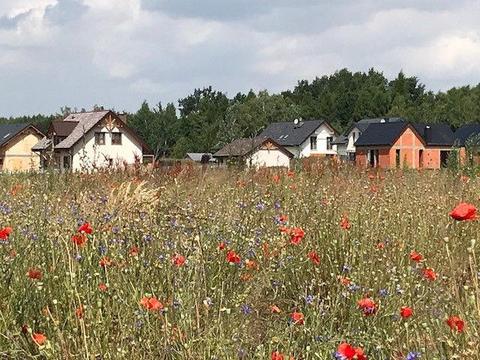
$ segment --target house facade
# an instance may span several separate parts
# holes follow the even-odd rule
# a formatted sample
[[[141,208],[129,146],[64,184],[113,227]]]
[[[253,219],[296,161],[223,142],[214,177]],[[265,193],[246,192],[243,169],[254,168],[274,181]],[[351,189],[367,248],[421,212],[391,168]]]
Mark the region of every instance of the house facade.
[[[238,139],[228,144],[218,151],[213,155],[219,164],[226,164],[227,162],[231,162],[244,164],[249,167],[257,168],[264,167],[290,167],[290,161],[294,156],[290,151],[270,138],[257,137],[252,139],[245,138],[243,139]]]
[[[334,143],[334,140],[339,134],[329,123],[323,120],[311,120],[305,121],[297,120],[293,122],[279,122],[271,124],[258,136],[262,138],[269,138],[273,140],[278,144],[284,147],[297,158],[303,158],[311,156],[333,156],[337,155],[337,147]]]
[[[33,171],[38,170],[40,165],[40,159],[39,155],[32,151],[32,147],[45,135],[41,131],[34,126],[29,124],[5,124],[0,126],[0,171],[10,172]]]
[[[453,132],[447,125],[441,124],[432,125],[416,124],[405,122],[399,122],[397,123],[385,123],[371,124],[355,143],[356,151],[356,164],[362,167],[396,168],[431,169],[438,169],[445,166],[453,146],[454,138]]]
[[[43,167],[52,165],[61,170],[86,171],[108,167],[121,167],[143,162],[145,157],[152,156],[149,147],[126,124],[118,115],[111,111],[89,112],[70,114],[61,121],[52,123],[47,136],[34,146],[34,150],[41,154]]]

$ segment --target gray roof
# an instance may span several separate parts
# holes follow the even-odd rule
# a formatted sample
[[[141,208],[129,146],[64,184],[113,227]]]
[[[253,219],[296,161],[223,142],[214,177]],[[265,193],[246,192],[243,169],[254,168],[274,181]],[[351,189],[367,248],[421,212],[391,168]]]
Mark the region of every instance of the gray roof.
[[[213,155],[212,153],[187,153],[186,156],[189,159],[196,162],[201,162],[203,156],[206,155],[210,157],[209,161],[214,161],[214,159],[212,159]]]
[[[355,127],[362,133],[367,129],[370,124],[383,123],[391,123],[402,122],[406,122],[405,118],[397,117],[388,118],[390,117],[385,117],[383,118],[366,118],[353,123],[348,129],[346,135]]]
[[[41,134],[41,132],[30,124],[21,123],[19,124],[1,124],[0,127],[0,147],[4,145],[19,133],[25,129],[31,126],[40,134]]]
[[[45,137],[41,139],[32,147],[32,151],[41,151],[46,149],[51,145],[52,141],[49,139]]]
[[[471,124],[466,124],[457,129],[454,135],[455,140],[457,141],[459,146],[465,146],[466,141],[470,138],[476,136],[480,135],[480,124],[478,123],[469,123]]]
[[[77,125],[66,139],[65,139],[55,146],[56,149],[69,149],[74,145],[90,130],[101,120],[110,112],[108,111],[97,111],[93,112],[75,113],[67,116],[63,121],[77,122]]]
[[[393,144],[407,127],[409,124],[406,122],[396,122],[391,123],[376,123],[370,124],[366,130],[362,134],[355,143],[355,146],[392,146]]]
[[[267,141],[271,142],[276,145],[279,149],[290,157],[293,157],[293,154],[286,149],[281,145],[274,140],[270,138],[264,138],[260,136],[254,138],[244,138],[238,139],[226,145],[212,156],[217,157],[242,157],[247,155],[259,147]]]
[[[310,135],[322,125],[322,124],[327,122],[323,120],[310,120],[306,121],[302,121],[298,124],[294,124],[294,122],[280,122],[272,123],[258,136],[262,138],[271,138],[277,143],[283,146],[296,146],[300,145],[308,139]]]

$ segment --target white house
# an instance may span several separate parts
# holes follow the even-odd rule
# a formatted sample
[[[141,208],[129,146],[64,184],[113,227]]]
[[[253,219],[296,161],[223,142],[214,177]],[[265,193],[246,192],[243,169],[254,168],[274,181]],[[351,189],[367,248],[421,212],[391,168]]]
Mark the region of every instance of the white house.
[[[242,163],[250,167],[258,168],[263,167],[283,167],[290,168],[290,160],[295,156],[285,148],[269,138],[255,137],[257,138],[246,138],[234,140],[233,142],[226,145],[213,155],[221,165],[229,161],[231,162]]]
[[[145,158],[152,157],[150,149],[139,136],[134,133],[118,115],[111,111],[95,111],[70,114],[61,121],[54,121],[51,125],[46,137],[39,141],[32,149],[41,153],[43,167],[48,166],[53,160],[53,165],[61,170],[86,171],[104,167],[118,167],[143,162]]]
[[[292,122],[277,122],[271,124],[258,136],[262,138],[270,138],[293,154],[295,158],[301,158],[320,155],[325,156],[333,156],[337,154],[337,147],[334,143],[334,139],[338,136],[338,132],[326,121],[322,120],[310,120],[306,121],[296,120]]]

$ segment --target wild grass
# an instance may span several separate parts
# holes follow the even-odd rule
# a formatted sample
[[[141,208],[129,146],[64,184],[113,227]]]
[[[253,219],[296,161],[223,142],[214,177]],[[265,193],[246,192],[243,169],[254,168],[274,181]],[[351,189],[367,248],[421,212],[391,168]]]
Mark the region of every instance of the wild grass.
[[[406,359],[409,352],[419,352],[423,359],[479,359],[480,295],[478,262],[480,222],[456,222],[447,215],[461,200],[479,205],[480,179],[465,179],[445,171],[397,171],[375,174],[350,168],[319,166],[293,173],[187,169],[171,174],[36,174],[0,176],[0,228],[10,226],[14,231],[0,245],[0,356],[11,359],[269,359],[274,351],[299,359],[329,359],[343,341],[362,347],[369,359]],[[285,226],[303,228],[305,235],[298,245],[291,245],[289,235],[280,231],[280,215],[289,216]],[[83,246],[74,243],[71,238],[86,221],[94,229]],[[376,301],[376,313],[365,317],[356,303],[366,296]],[[465,321],[464,332],[451,331],[445,320],[454,314]],[[140,304],[143,297],[155,297],[164,307],[150,311]],[[430,266],[439,275],[433,282],[424,278],[421,270]],[[226,262],[228,249],[242,257],[239,264]],[[413,315],[405,320],[399,315],[402,306],[412,307]],[[301,325],[290,318],[293,311],[305,315]],[[424,259],[417,263],[410,259],[411,250],[421,253]],[[27,275],[31,269],[41,271],[41,278],[32,279]],[[186,258],[179,267],[171,261],[177,254]],[[308,256],[314,250],[321,260],[317,266]],[[36,344],[32,335],[42,333],[47,339]],[[352,225],[347,230],[339,225],[343,216]],[[274,304],[280,311],[272,311]]]

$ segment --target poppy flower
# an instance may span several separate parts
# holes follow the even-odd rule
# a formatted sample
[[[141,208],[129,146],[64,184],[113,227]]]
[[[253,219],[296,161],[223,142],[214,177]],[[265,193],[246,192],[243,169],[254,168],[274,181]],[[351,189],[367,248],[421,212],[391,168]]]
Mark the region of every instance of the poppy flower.
[[[81,247],[83,247],[87,241],[87,238],[85,234],[84,233],[80,233],[80,234],[73,235],[71,239],[73,243]]]
[[[75,314],[78,319],[82,319],[84,316],[84,310],[83,305],[80,305],[77,309],[76,307]]]
[[[469,221],[477,219],[478,215],[477,214],[477,209],[474,205],[467,203],[461,203],[455,207],[449,214],[452,218],[458,221]]]
[[[287,222],[288,222],[288,216],[286,215],[282,215],[284,214],[278,216],[278,222],[283,224]]]
[[[299,312],[294,312],[290,315],[291,321],[292,319],[293,324],[298,325],[303,325],[304,323],[304,317],[303,313]]]
[[[422,260],[423,260],[423,256],[419,253],[415,251],[412,251],[410,254],[410,258],[412,261],[419,262]]]
[[[10,234],[12,233],[13,229],[10,227],[5,227],[0,230],[0,240],[8,240]]]
[[[341,343],[338,347],[336,353],[335,352],[335,357],[342,360],[366,360],[367,358],[364,354],[364,350],[359,347],[356,348],[351,345],[347,343]]]
[[[227,253],[226,258],[227,262],[232,263],[239,264],[241,261],[241,259],[239,255],[234,252],[236,251],[230,250]]]
[[[129,251],[129,255],[133,257],[139,256],[138,255],[140,251],[138,247],[136,246],[132,246]]]
[[[108,286],[104,283],[100,283],[98,286],[98,289],[103,292],[107,291],[108,290]]]
[[[177,254],[172,257],[172,264],[178,267],[182,267],[185,263],[186,260],[184,256]]]
[[[290,170],[287,172],[287,176],[290,178],[293,178],[295,176],[295,172]]]
[[[351,279],[347,278],[349,277],[343,277],[343,276],[339,278],[342,285],[347,286],[351,284]]]
[[[274,183],[279,183],[280,181],[280,176],[278,175],[274,175],[272,179]]]
[[[453,330],[455,330],[458,332],[463,332],[463,331],[465,324],[463,320],[460,317],[456,316],[450,316],[446,321],[447,325]]]
[[[413,314],[413,309],[409,307],[405,306],[400,309],[400,313],[401,317],[405,319],[411,317]]]
[[[40,346],[44,344],[47,340],[47,337],[42,333],[33,333],[32,336],[33,341],[38,345]]]
[[[143,297],[140,302],[140,306],[141,305],[146,309],[150,311],[155,311],[162,310],[164,307],[162,303],[155,297],[151,296],[152,297]]]
[[[224,250],[226,246],[227,245],[223,242],[221,242],[220,244],[219,242],[218,249],[220,250]]]
[[[349,230],[351,227],[351,225],[347,216],[347,215],[344,214],[341,219],[340,224],[341,228],[343,228],[345,230]]]
[[[111,260],[108,256],[103,256],[99,261],[99,266],[103,267],[104,268],[112,265],[112,261]]]
[[[366,317],[375,313],[377,309],[377,304],[370,298],[362,298],[364,299],[360,299],[357,303],[359,309],[363,312]]]
[[[35,280],[41,280],[42,276],[42,272],[38,269],[34,268],[30,268],[32,269],[29,269],[27,275],[30,279]]]
[[[291,228],[289,232],[290,234],[290,243],[294,245],[298,245],[304,237],[305,235],[305,233],[303,229],[296,227],[295,228]]]
[[[309,258],[313,264],[318,265],[320,264],[320,258],[316,251],[310,251],[308,255]]]
[[[281,313],[281,309],[276,305],[272,305],[271,307],[270,305],[270,310],[272,313],[277,314]]]
[[[431,268],[427,268],[423,269],[423,275],[425,279],[432,281],[436,280],[437,276],[437,275],[433,269]]]
[[[89,223],[87,222],[86,222],[78,228],[78,232],[83,233],[81,232],[88,234],[92,234],[93,230],[93,229]]]
[[[284,359],[284,354],[281,353],[277,351],[273,351],[275,352],[272,352],[271,356],[271,360],[284,360],[285,358]]]
[[[258,264],[257,262],[253,260],[247,259],[246,261],[245,259],[245,264],[248,269],[253,270],[258,269]]]
[[[378,244],[377,242],[376,248],[381,250],[382,249],[386,248],[385,247],[385,243],[383,242],[379,242]]]

